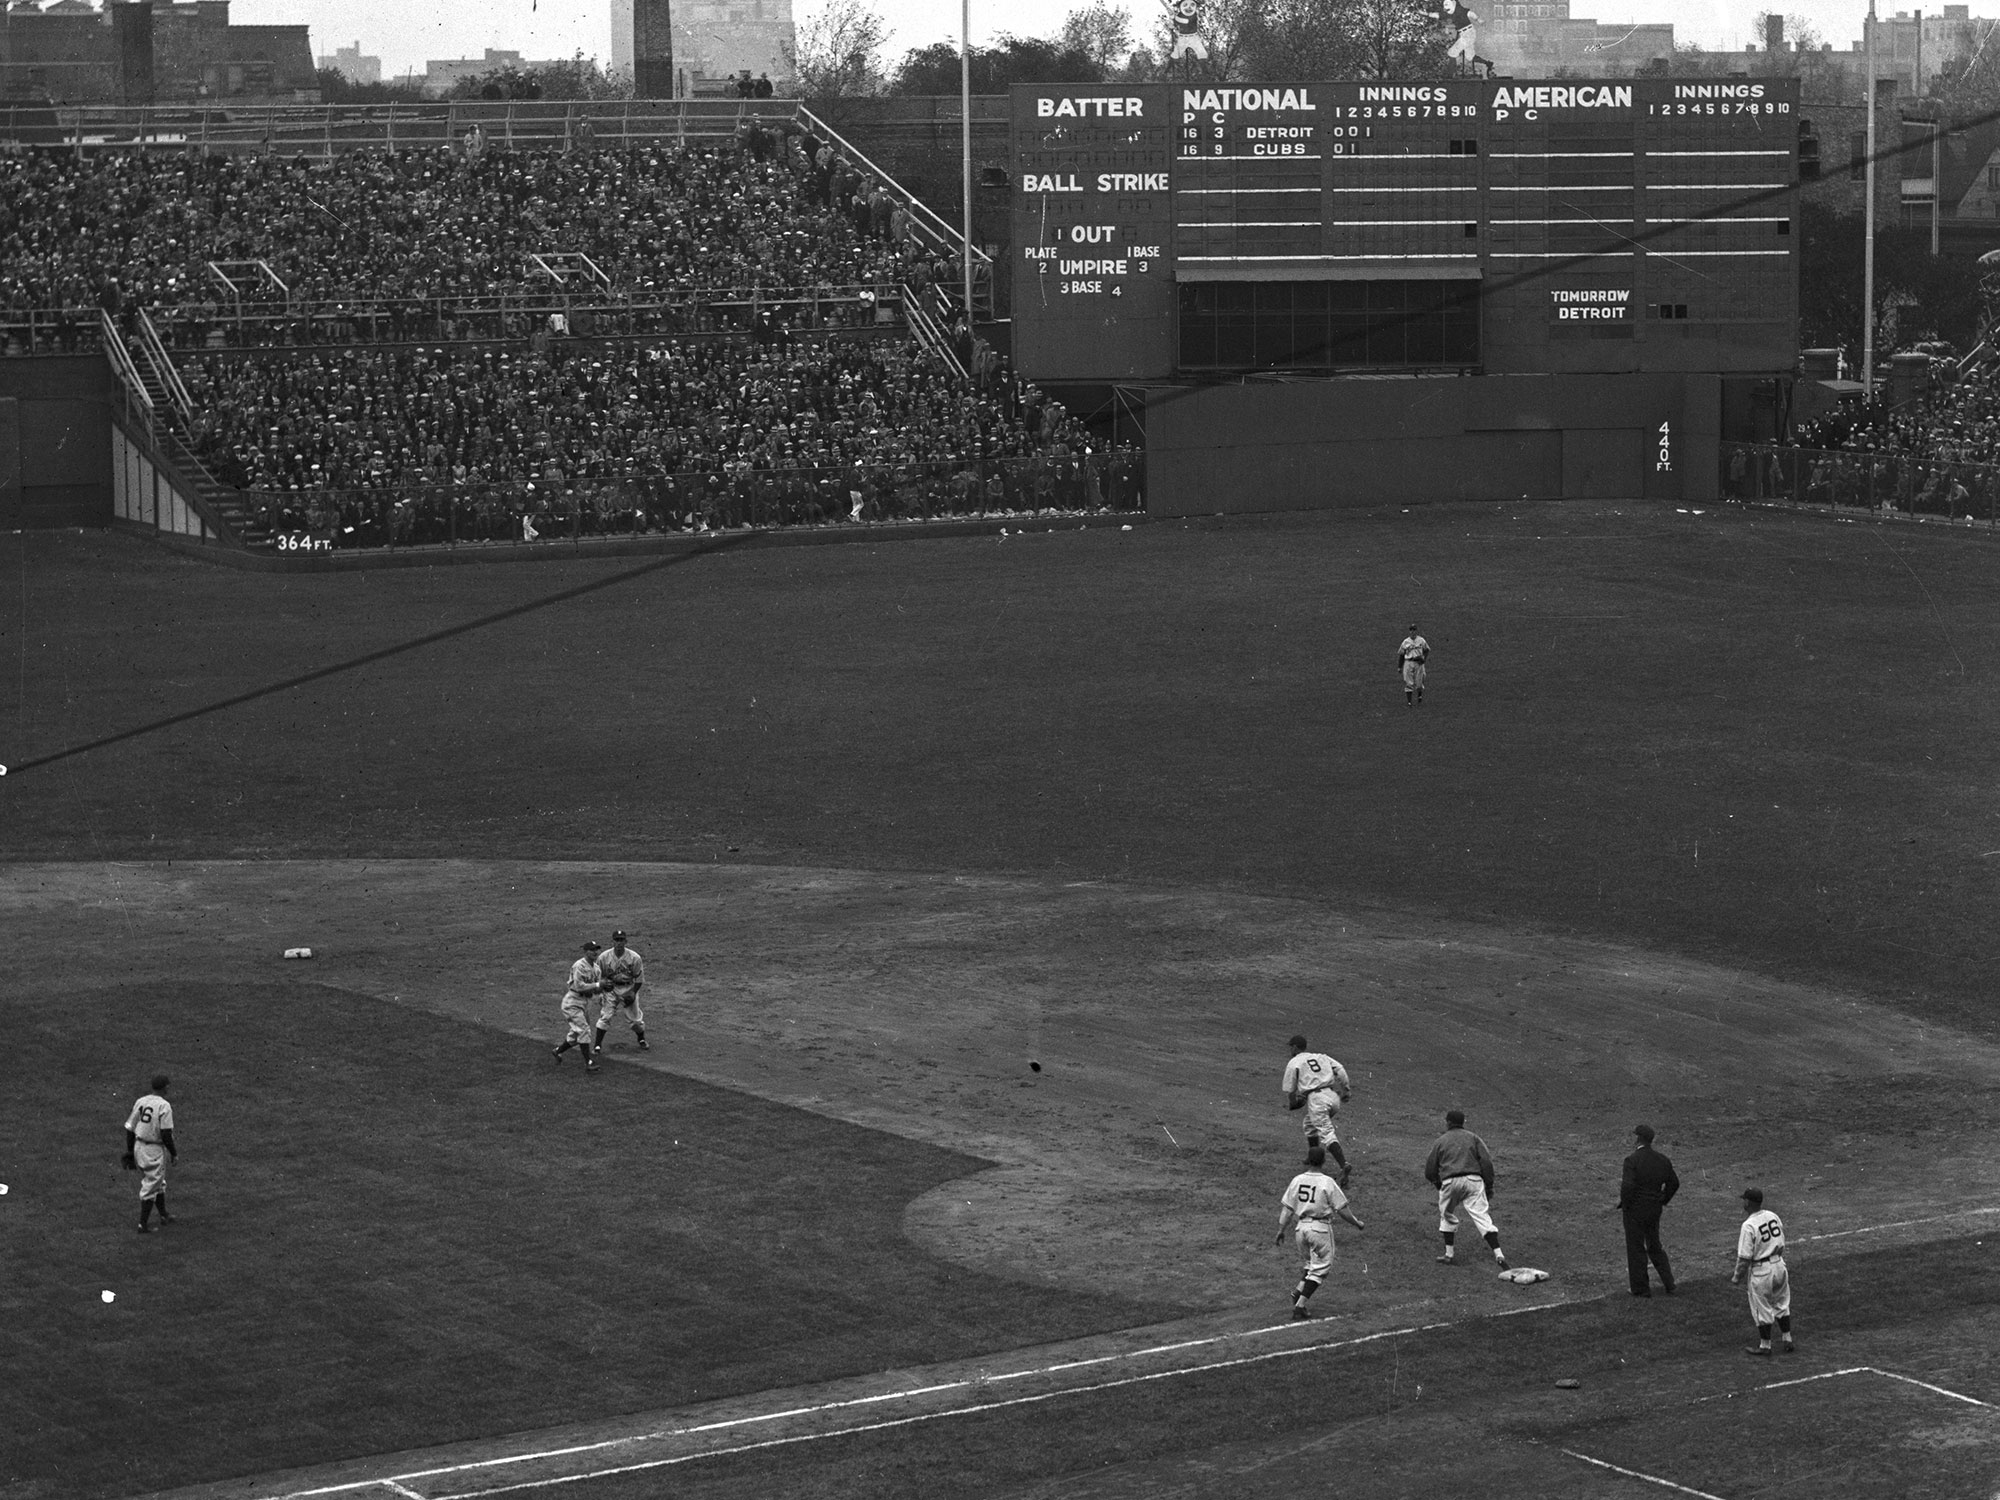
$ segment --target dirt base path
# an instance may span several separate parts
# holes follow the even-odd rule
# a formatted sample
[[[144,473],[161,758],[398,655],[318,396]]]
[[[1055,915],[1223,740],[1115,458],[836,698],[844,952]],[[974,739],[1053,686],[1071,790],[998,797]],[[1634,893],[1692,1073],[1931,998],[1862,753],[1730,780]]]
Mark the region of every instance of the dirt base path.
[[[1463,1107],[1498,1159],[1496,1214],[1513,1261],[1550,1270],[1559,1295],[1588,1296],[1623,1286],[1616,1174],[1635,1120],[1654,1123],[1686,1186],[1666,1218],[1666,1241],[1687,1275],[1727,1269],[1743,1182],[1762,1182],[1796,1239],[1993,1203],[2000,1169],[1978,1139],[2000,1117],[2000,1049],[1861,1001],[1650,953],[1463,925],[1355,917],[1299,900],[1043,880],[684,865],[333,861],[11,865],[0,879],[0,915],[38,945],[89,945],[97,975],[120,984],[168,975],[231,985],[308,978],[528,1035],[558,1035],[556,1000],[578,942],[622,924],[648,962],[652,1052],[614,1045],[618,1064],[662,1069],[987,1157],[996,1167],[914,1200],[907,1231],[939,1255],[999,1275],[1142,1296],[1174,1311],[1284,1309],[1296,1254],[1273,1246],[1276,1194],[1298,1165],[1302,1116],[1285,1111],[1277,1088],[1293,1031],[1344,1061],[1357,1087],[1341,1121],[1366,1236],[1346,1229],[1323,1310],[1428,1321],[1507,1307],[1515,1297],[1484,1266],[1436,1267],[1434,1202],[1418,1170],[1446,1106]],[[311,964],[282,961],[291,946],[313,947]],[[798,1118],[773,1114],[774,1144]]]

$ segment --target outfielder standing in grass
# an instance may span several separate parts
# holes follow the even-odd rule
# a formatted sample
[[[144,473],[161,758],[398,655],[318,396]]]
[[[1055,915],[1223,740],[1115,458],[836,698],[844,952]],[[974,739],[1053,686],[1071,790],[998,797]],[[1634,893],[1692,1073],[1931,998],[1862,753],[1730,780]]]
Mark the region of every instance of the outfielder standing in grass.
[[[171,1081],[165,1074],[152,1076],[149,1092],[135,1101],[125,1123],[125,1149],[122,1159],[123,1169],[143,1172],[140,1188],[140,1215],[137,1227],[139,1233],[152,1233],[149,1217],[156,1206],[162,1224],[176,1222],[167,1207],[165,1188],[166,1165],[170,1159],[177,1160],[172,1107],[165,1096]]]
[[[1349,1075],[1339,1062],[1328,1055],[1311,1052],[1303,1034],[1290,1038],[1292,1056],[1284,1072],[1281,1087],[1289,1110],[1305,1109],[1304,1130],[1308,1147],[1322,1147],[1338,1166],[1343,1187],[1351,1171],[1335,1132],[1334,1118],[1343,1102],[1352,1096]]]
[[[1340,1185],[1322,1171],[1326,1153],[1315,1145],[1306,1153],[1306,1170],[1293,1178],[1282,1194],[1276,1244],[1282,1244],[1288,1229],[1295,1229],[1297,1245],[1304,1257],[1304,1268],[1292,1296],[1292,1319],[1301,1320],[1310,1317],[1306,1304],[1329,1274],[1336,1253],[1331,1226],[1336,1213],[1361,1231],[1366,1227],[1350,1210]]]
[[[604,1045],[607,1028],[621,1012],[634,1032],[639,1050],[649,1050],[645,1034],[645,1016],[637,996],[644,983],[644,967],[641,955],[626,946],[626,932],[616,929],[612,934],[612,947],[598,957],[598,968],[603,985],[602,1006],[595,1030],[595,1046],[601,1050]]]
[[[1736,1263],[1731,1276],[1732,1285],[1744,1281],[1747,1273],[1749,1309],[1759,1335],[1759,1344],[1748,1348],[1750,1355],[1766,1357],[1772,1356],[1772,1325],[1775,1321],[1783,1336],[1782,1351],[1788,1355],[1796,1352],[1791,1326],[1789,1280],[1785,1256],[1784,1227],[1779,1216],[1763,1207],[1763,1190],[1750,1186],[1741,1194],[1746,1216],[1739,1232]]]
[[[1413,621],[1408,628],[1408,633],[1399,645],[1397,660],[1406,695],[1406,707],[1421,704],[1423,700],[1427,660],[1430,647],[1426,639],[1418,633],[1418,626]]]
[[[583,954],[572,966],[566,992],[561,1002],[561,1010],[568,1024],[564,1041],[552,1051],[558,1063],[573,1045],[582,1049],[587,1074],[600,1070],[593,1053],[593,1028],[586,1009],[590,999],[603,993],[605,987],[596,960],[602,946],[593,939],[582,944]]]
[[[1488,1202],[1494,1191],[1494,1165],[1488,1148],[1480,1137],[1464,1128],[1464,1112],[1454,1109],[1445,1114],[1447,1129],[1432,1145],[1424,1166],[1425,1179],[1438,1189],[1439,1225],[1444,1250],[1437,1260],[1444,1264],[1455,1264],[1455,1234],[1458,1224],[1458,1210],[1462,1208],[1491,1250],[1495,1261],[1503,1271],[1509,1268]]]

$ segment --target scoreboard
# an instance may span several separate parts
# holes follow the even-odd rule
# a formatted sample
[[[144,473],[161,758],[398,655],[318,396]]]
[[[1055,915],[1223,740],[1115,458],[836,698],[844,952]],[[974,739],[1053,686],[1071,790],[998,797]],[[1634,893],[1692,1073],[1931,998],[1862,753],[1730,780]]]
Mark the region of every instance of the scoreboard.
[[[1016,367],[1032,379],[1098,381],[1268,370],[1464,369],[1495,373],[1626,371],[1775,372],[1792,368],[1797,344],[1796,81],[1638,79],[1546,82],[1458,79],[1434,82],[1247,85],[1016,86],[1012,114],[1014,350]]]

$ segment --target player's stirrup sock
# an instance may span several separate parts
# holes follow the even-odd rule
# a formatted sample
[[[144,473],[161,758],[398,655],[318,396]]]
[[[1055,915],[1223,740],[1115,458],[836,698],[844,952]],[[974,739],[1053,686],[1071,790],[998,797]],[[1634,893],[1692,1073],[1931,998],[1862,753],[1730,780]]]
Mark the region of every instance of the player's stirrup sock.
[[[1455,1235],[1451,1232],[1444,1232],[1441,1236],[1443,1243],[1443,1253],[1441,1260],[1452,1260],[1455,1256]]]
[[[642,1044],[645,1042],[645,1031],[643,1027],[635,1027],[634,1032],[637,1041]]]
[[[1309,1300],[1318,1289],[1321,1283],[1314,1278],[1302,1278],[1295,1290],[1293,1297],[1294,1307],[1301,1307]]]
[[[605,1031],[601,1028],[596,1031],[594,1038],[594,1047],[601,1050],[604,1045]]]

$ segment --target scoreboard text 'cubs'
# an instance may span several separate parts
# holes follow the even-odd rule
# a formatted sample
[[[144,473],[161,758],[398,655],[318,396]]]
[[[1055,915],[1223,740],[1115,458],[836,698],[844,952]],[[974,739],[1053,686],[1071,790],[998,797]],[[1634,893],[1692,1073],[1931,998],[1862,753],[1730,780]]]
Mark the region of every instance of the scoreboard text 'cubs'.
[[[1171,379],[1259,371],[1667,372],[1749,374],[1789,371],[1797,351],[1796,80],[1581,80],[1546,83],[1462,79],[1420,84],[1320,83],[1261,86],[1016,86],[1012,100],[1014,351],[1023,376],[1058,381]]]

